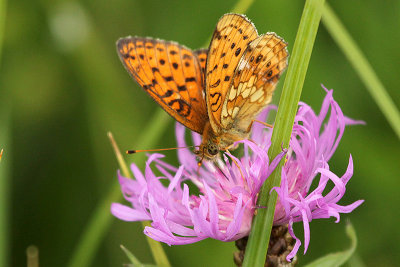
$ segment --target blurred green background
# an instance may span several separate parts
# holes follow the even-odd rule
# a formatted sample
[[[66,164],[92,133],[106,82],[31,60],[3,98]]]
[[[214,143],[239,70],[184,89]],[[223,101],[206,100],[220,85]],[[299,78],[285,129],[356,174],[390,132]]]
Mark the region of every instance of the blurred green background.
[[[116,182],[118,165],[106,135],[107,131],[112,131],[122,150],[142,147],[136,141],[158,107],[131,79],[119,61],[115,47],[116,40],[127,35],[151,36],[176,41],[194,49],[202,46],[212,33],[219,18],[233,8],[235,0],[172,1],[117,0],[79,1],[16,0],[7,2],[3,50],[0,67],[0,147],[5,149],[1,164],[2,196],[7,199],[9,231],[0,238],[9,238],[7,249],[0,252],[9,255],[9,266],[26,266],[25,249],[33,243],[40,249],[40,266],[66,266],[97,204]],[[349,215],[343,215],[341,223],[335,224],[333,219],[313,221],[311,225],[311,243],[306,256],[302,256],[302,246],[299,252],[300,262],[304,263],[330,252],[344,249],[350,246],[344,232],[344,222],[348,217],[355,226],[360,241],[356,252],[367,266],[397,266],[400,261],[399,202],[400,142],[351,66],[322,24],[317,37],[301,99],[318,111],[325,94],[319,84],[334,89],[334,96],[346,116],[366,121],[367,125],[347,128],[338,150],[330,163],[331,169],[340,175],[345,172],[350,152],[354,159],[354,173],[341,204],[349,204],[358,199],[365,199],[365,203]],[[365,54],[396,104],[400,106],[399,73],[400,49],[400,0],[377,1],[373,0],[335,0],[330,4]],[[139,223],[128,223],[113,219],[91,266],[120,266],[128,261],[118,245],[123,244],[144,262],[153,262]],[[261,32],[274,31],[287,41],[291,52],[304,2],[291,0],[267,1],[256,0],[246,14]],[[232,266],[233,243],[223,243],[212,240],[206,240],[192,245],[164,247],[173,266]],[[168,127],[154,148],[175,146],[173,120],[169,119]],[[167,160],[176,164],[175,152],[170,152]],[[282,86],[281,82],[273,100],[277,104]],[[302,226],[297,224],[296,230],[302,238]],[[128,156],[127,162],[135,162],[135,156]]]

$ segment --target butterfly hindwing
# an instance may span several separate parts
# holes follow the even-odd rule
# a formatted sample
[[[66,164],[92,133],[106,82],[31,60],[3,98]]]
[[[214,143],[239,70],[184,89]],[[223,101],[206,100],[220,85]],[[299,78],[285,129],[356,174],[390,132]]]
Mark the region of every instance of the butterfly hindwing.
[[[202,69],[201,58],[205,63],[204,51],[200,50],[195,52],[183,46],[176,43],[151,38],[133,37],[128,37],[118,40],[117,45],[117,51],[123,64],[133,78],[157,103],[175,119],[190,129],[201,134],[208,119],[207,111],[204,96],[204,73]]]
[[[287,66],[287,60],[288,54],[285,41],[274,33],[269,33],[259,36],[254,26],[244,15],[234,14],[226,14],[218,22],[208,49],[202,49],[194,51],[176,43],[151,38],[129,37],[120,39],[117,43],[117,51],[122,62],[130,74],[156,102],[176,120],[188,128],[202,135],[203,139],[197,152],[204,158],[212,159],[218,155],[218,151],[230,149],[236,141],[248,138],[251,128],[252,122],[260,111],[270,102],[280,76]]]
[[[214,32],[209,48],[206,69],[206,97],[207,107],[210,123],[214,131],[217,135],[222,132],[223,128],[220,119],[223,105],[236,68],[248,44],[258,36],[257,32],[254,26],[245,16],[237,14],[225,14],[219,21]]]
[[[204,75],[205,73],[206,63],[208,51],[208,49],[197,49],[199,50],[195,50],[194,52],[196,55],[199,61],[201,69]]]
[[[235,132],[246,132],[251,122],[260,111],[270,102],[280,76],[287,66],[288,51],[286,42],[274,33],[268,33],[258,37],[249,44],[246,50],[236,68],[232,82],[222,107],[220,120],[222,125],[227,132],[233,128]]]

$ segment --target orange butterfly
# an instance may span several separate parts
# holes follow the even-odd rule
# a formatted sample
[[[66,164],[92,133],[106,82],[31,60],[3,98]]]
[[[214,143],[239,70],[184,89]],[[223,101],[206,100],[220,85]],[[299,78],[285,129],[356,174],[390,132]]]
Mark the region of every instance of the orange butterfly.
[[[271,101],[272,95],[280,76],[287,66],[288,51],[286,42],[274,33],[267,33],[259,36],[255,27],[244,15],[234,14],[226,14],[218,22],[208,50],[204,49],[193,51],[177,43],[157,39],[137,37],[122,38],[117,41],[117,51],[123,64],[133,78],[164,110],[176,120],[188,128],[202,135],[202,142],[197,153],[207,158],[212,159],[222,150],[230,149],[234,142],[248,138],[252,124],[257,114]]]

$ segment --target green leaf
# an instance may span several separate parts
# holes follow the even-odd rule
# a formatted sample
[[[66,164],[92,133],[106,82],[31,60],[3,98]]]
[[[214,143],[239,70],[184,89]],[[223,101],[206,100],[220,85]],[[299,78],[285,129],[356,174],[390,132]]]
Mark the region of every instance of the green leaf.
[[[121,248],[124,252],[134,267],[142,267],[143,265],[127,248],[122,245],[120,245]]]
[[[148,264],[142,264],[129,250],[122,245],[120,247],[125,253],[129,260],[130,260],[131,264],[126,265],[128,266],[137,267],[157,267],[156,265]]]
[[[357,244],[357,239],[354,227],[352,226],[350,222],[348,222],[346,226],[346,231],[347,235],[350,239],[351,243],[350,247],[346,250],[345,251],[328,254],[304,266],[307,267],[331,267],[340,266],[347,262],[353,254],[356,248]]]
[[[324,10],[322,21],[328,31],[337,44],[345,55],[352,66],[357,73],[376,103],[396,134],[400,139],[400,113],[394,102],[391,98],[387,91],[363,53],[346,29],[329,5],[326,3]]]
[[[351,257],[349,260],[347,265],[351,267],[366,267],[366,265],[362,260],[360,256],[355,252]]]

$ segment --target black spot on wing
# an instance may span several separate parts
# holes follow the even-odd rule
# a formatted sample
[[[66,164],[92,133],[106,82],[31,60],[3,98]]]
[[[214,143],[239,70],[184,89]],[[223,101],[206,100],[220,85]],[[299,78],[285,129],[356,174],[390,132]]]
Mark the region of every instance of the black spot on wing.
[[[221,97],[221,93],[215,92],[217,93],[211,94],[210,95],[212,99],[211,108],[213,112],[217,111],[221,105],[222,104]],[[216,96],[216,100],[215,98]]]
[[[240,54],[241,50],[241,48],[238,48],[235,52],[235,56],[238,56]]]
[[[210,85],[210,88],[214,88],[218,86],[220,83],[220,79],[218,79],[214,84]]]
[[[161,96],[161,98],[170,97],[173,93],[173,91],[172,90],[168,90],[164,93],[165,94]]]
[[[196,78],[194,77],[189,77],[185,79],[185,82],[195,82],[196,80]]]
[[[189,116],[190,112],[191,112],[191,108],[186,102],[181,99],[173,99],[167,104],[173,109],[182,116],[185,117]]]
[[[186,91],[187,89],[186,85],[181,85],[183,86],[179,86],[177,87],[179,91]]]

